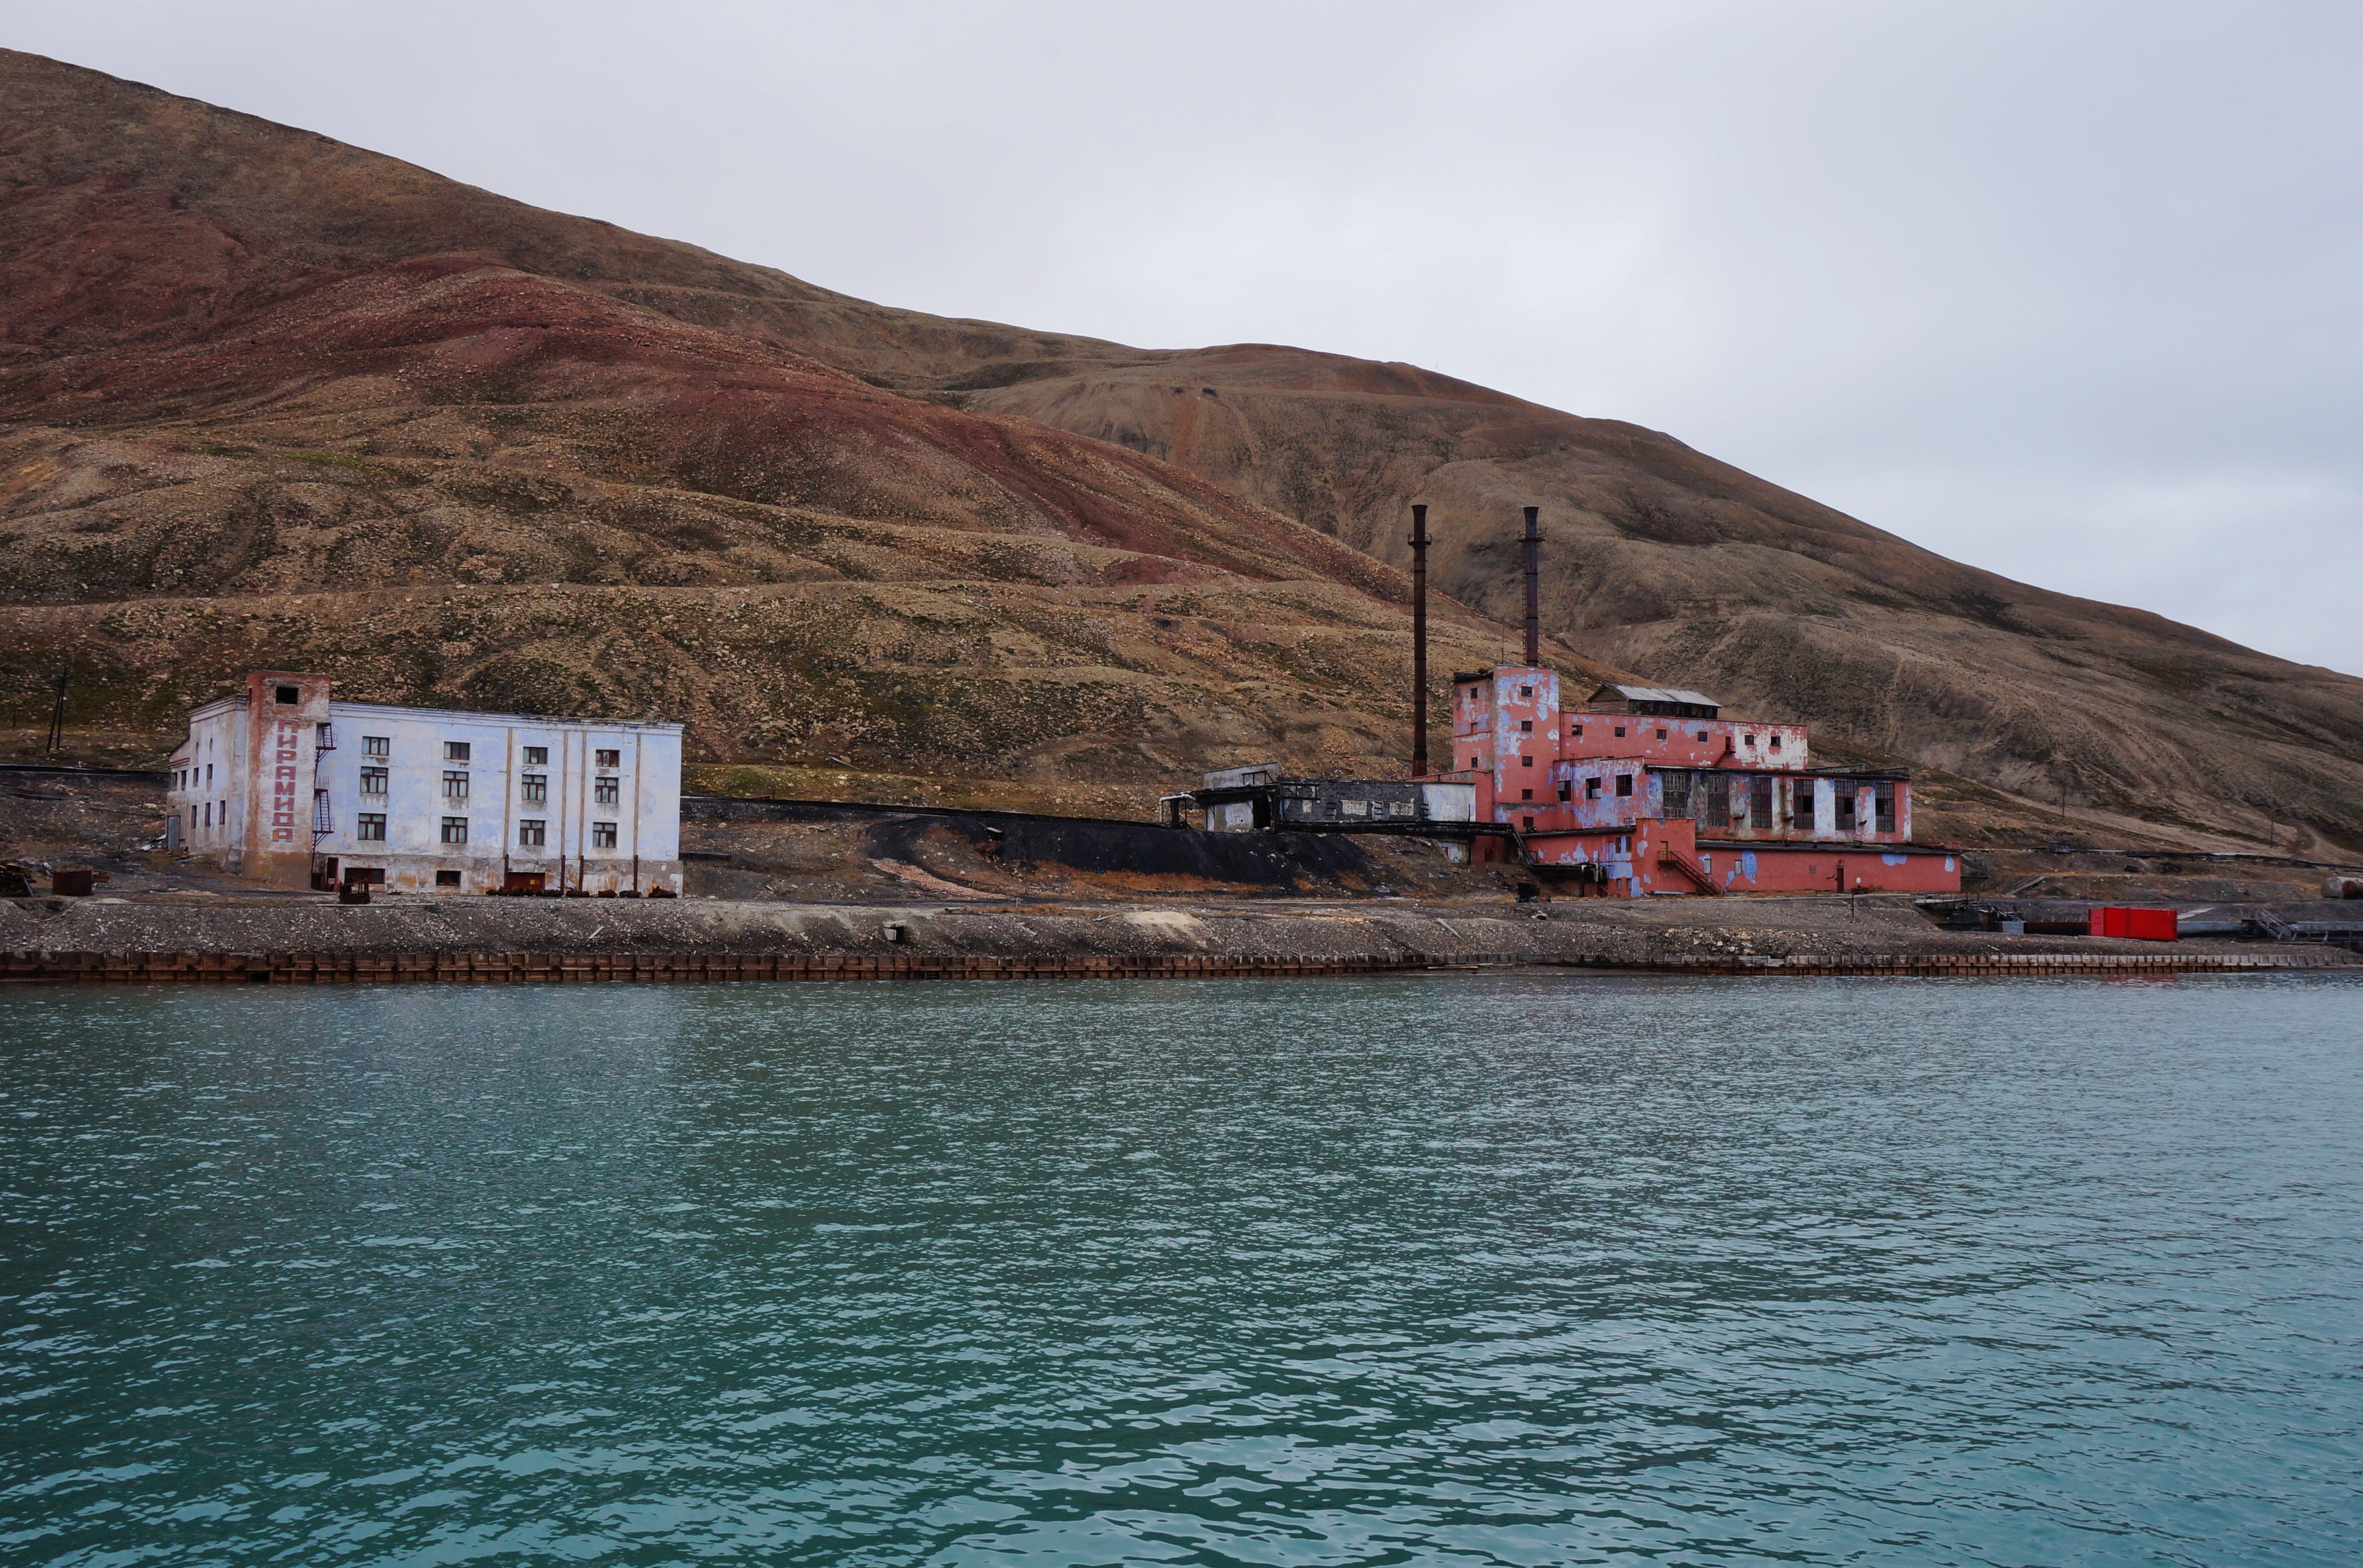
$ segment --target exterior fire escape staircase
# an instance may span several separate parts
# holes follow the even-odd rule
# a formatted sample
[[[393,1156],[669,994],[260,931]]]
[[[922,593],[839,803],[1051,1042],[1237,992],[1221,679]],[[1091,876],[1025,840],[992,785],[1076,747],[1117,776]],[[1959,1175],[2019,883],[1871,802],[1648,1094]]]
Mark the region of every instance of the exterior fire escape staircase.
[[[1714,884],[1711,872],[1697,859],[1670,844],[1661,844],[1659,850],[1659,864],[1672,866],[1691,879],[1703,894],[1723,896],[1725,890]]]

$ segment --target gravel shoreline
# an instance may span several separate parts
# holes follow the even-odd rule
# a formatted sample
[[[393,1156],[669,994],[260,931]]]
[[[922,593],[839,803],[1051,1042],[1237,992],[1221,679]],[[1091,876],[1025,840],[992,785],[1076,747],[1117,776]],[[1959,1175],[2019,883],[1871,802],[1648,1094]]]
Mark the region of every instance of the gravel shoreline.
[[[441,955],[767,956],[792,960],[890,958],[924,966],[968,958],[1028,964],[1070,960],[1224,959],[1265,966],[1518,964],[1701,968],[1781,960],[1858,963],[1900,959],[2297,956],[2312,966],[2358,966],[2356,956],[2334,948],[2292,955],[2288,946],[2208,939],[2172,944],[1940,931],[1902,897],[1865,899],[1858,909],[1836,900],[1561,901],[1550,905],[1328,902],[1245,907],[1199,900],[1153,906],[788,904],[775,901],[441,899],[344,905],[304,894],[206,899],[165,895],[141,900],[17,899],[0,902],[0,951],[15,955],[263,954],[423,958]]]

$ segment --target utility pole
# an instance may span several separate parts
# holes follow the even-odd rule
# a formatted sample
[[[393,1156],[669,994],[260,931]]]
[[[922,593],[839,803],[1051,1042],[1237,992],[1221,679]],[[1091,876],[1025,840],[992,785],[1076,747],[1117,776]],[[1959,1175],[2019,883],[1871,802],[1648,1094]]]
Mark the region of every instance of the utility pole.
[[[53,755],[60,746],[67,701],[70,675],[64,670],[58,675],[54,704],[47,738],[46,752]]]

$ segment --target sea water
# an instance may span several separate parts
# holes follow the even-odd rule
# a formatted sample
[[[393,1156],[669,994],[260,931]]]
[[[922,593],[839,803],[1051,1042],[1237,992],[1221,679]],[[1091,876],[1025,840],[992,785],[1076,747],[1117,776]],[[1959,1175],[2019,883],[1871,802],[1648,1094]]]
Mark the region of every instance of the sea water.
[[[2125,981],[1707,980],[1462,974],[1335,980],[26,990],[0,998],[0,1560],[13,1564],[397,1563],[2335,1563],[2363,1553],[2363,984],[2301,976]]]

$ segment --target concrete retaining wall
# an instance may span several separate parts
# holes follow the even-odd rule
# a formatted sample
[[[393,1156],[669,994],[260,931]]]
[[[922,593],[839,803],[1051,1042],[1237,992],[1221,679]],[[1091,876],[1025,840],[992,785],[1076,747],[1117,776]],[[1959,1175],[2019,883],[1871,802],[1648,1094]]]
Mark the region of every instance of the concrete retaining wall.
[[[346,953],[11,953],[0,958],[0,984],[272,983],[381,983],[399,981],[610,981],[1189,977],[1315,976],[1531,966],[1534,960],[1508,955],[1293,956],[1192,955],[1033,956],[903,955],[849,955],[611,952],[592,954],[469,953],[374,955]],[[1548,966],[1678,975],[1909,976],[1913,977],[2113,975],[2241,972],[2355,968],[2343,954],[2263,953],[2192,955],[1931,955],[1856,957],[1810,955],[1682,957],[1636,962],[1599,958],[1561,958]]]

